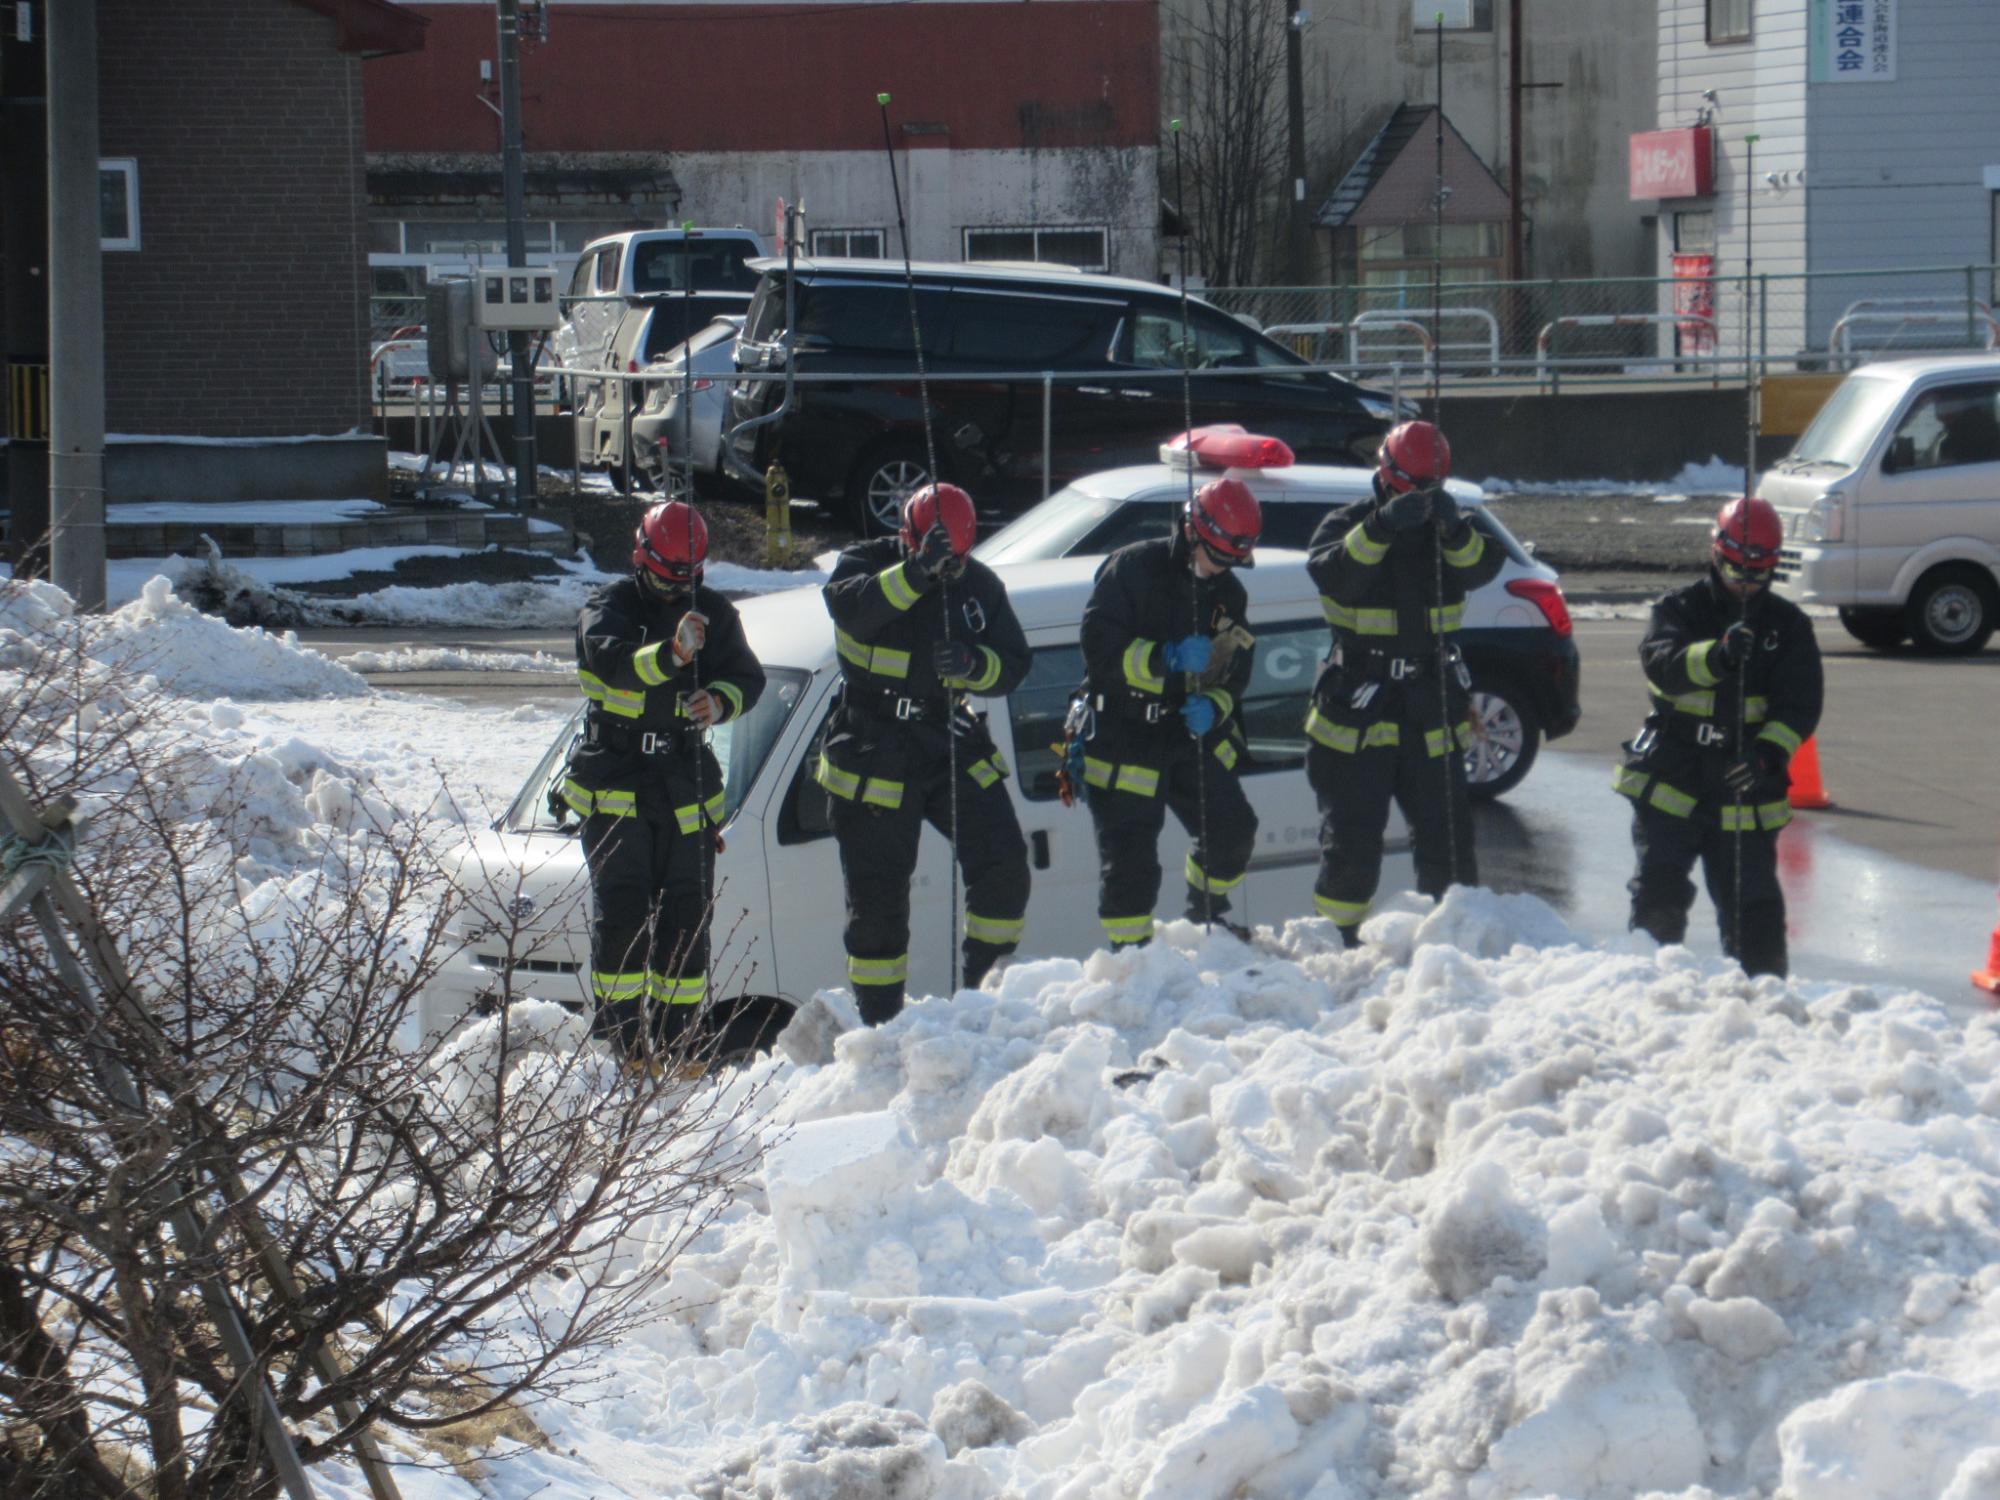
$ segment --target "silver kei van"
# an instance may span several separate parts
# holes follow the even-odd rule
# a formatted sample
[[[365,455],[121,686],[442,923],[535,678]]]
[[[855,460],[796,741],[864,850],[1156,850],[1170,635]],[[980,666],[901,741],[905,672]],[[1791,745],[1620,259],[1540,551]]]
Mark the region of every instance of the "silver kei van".
[[[1981,650],[2000,623],[2000,353],[1896,360],[1862,366],[1839,385],[1788,456],[1760,478],[1756,493],[1776,507],[1785,526],[1776,589],[1797,603],[1835,606],[1846,631],[1867,646],[1890,650],[1907,639],[1921,651],[1964,655]]]

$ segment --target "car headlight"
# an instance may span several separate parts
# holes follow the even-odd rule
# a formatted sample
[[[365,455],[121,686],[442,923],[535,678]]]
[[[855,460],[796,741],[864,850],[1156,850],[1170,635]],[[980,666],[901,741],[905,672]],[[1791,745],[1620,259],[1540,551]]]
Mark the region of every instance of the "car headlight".
[[[1809,506],[1799,523],[1799,533],[1801,541],[1815,543],[1832,543],[1844,540],[1846,512],[1845,496],[1837,492],[1822,495]]]
[[[1398,418],[1394,402],[1363,393],[1358,398],[1361,406],[1369,415],[1381,420],[1393,423]]]

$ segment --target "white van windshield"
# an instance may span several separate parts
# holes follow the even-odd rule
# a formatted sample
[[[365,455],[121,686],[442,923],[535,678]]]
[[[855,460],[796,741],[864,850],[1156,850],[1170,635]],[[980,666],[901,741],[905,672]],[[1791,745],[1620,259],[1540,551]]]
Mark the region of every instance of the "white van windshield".
[[[1059,492],[974,546],[974,555],[991,567],[1010,562],[1041,560],[1067,556],[1078,543],[1123,503],[1092,494],[1072,485]]]
[[[810,679],[810,673],[796,669],[766,667],[766,686],[757,703],[742,718],[727,721],[710,732],[710,745],[723,769],[726,823],[739,808]],[[560,786],[572,745],[582,729],[584,710],[580,707],[558,734],[504,816],[503,827],[514,832],[554,832],[578,827],[572,815],[560,821],[550,807],[550,791]]]
[[[1852,469],[1860,465],[1900,399],[1905,386],[1900,380],[1856,375],[1843,382],[1834,392],[1783,463],[1788,464],[1827,464]]]

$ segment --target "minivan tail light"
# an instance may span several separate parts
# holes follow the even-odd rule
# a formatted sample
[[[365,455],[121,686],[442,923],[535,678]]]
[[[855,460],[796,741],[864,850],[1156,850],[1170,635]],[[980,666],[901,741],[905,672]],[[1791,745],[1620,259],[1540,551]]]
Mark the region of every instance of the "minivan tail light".
[[[1221,469],[1234,468],[1264,469],[1291,467],[1295,454],[1283,441],[1274,437],[1250,433],[1239,424],[1212,424],[1179,434],[1159,449],[1160,461],[1172,467]]]
[[[712,379],[702,378],[693,382],[690,389],[696,392],[704,391],[712,387],[715,383]]]
[[[628,358],[627,373],[635,374],[640,372],[641,366],[639,362],[634,358]]]
[[[1573,632],[1573,623],[1561,590],[1557,584],[1541,578],[1516,578],[1505,583],[1505,592],[1532,603],[1541,612],[1550,627],[1561,637],[1570,637]]]

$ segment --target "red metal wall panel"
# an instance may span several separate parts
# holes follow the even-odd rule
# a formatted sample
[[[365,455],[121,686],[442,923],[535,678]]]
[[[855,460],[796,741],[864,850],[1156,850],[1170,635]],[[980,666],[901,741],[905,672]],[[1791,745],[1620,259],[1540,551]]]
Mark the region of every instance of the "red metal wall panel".
[[[872,150],[882,145],[876,93],[890,91],[895,124],[944,124],[945,137],[899,136],[897,146],[936,144],[962,149],[1151,144],[1158,139],[1158,20],[1155,0],[1061,0],[1044,4],[931,3],[815,8],[746,5],[553,7],[550,40],[522,48],[523,113],[527,149],[535,152]],[[372,151],[497,151],[500,122],[480,98],[479,61],[495,57],[495,25],[490,7],[410,5],[431,22],[421,53],[370,60],[365,66],[367,146]]]

